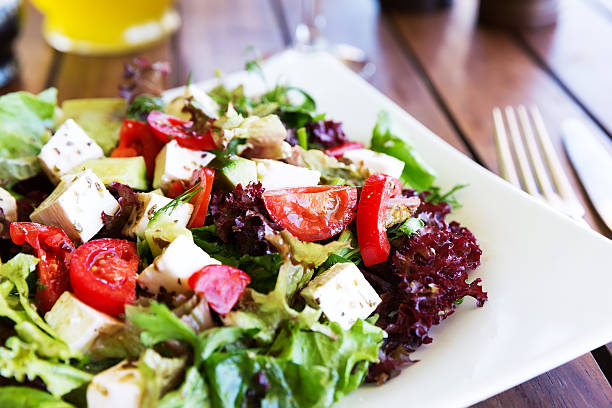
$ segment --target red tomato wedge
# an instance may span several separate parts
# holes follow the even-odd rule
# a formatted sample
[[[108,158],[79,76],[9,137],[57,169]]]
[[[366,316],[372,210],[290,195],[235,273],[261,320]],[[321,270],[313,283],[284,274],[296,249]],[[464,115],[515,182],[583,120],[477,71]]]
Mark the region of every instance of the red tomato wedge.
[[[387,208],[389,200],[393,195],[397,195],[399,189],[401,193],[401,185],[400,181],[393,177],[382,174],[374,174],[367,179],[362,190],[357,211],[357,236],[360,250],[363,260],[365,266],[372,266],[387,260],[390,252],[390,244],[387,238],[386,225]]]
[[[127,240],[104,238],[87,242],[76,249],[73,253],[70,263],[70,279],[74,293],[81,301],[98,310],[113,316],[117,316],[123,313],[125,305],[133,303],[136,298],[136,291],[137,269],[140,261],[137,253],[136,244]]]
[[[329,185],[325,186],[301,187],[265,191],[262,197],[266,207],[272,219],[299,239],[305,241],[315,241],[329,238],[339,233],[347,227],[355,217],[356,213],[358,193],[355,187]]]
[[[220,314],[226,314],[232,309],[251,280],[248,274],[239,269],[225,265],[208,265],[196,272],[189,278],[188,283],[192,290],[203,295],[211,308],[216,312]]]
[[[214,180],[215,172],[213,169],[207,168],[202,168],[195,170],[192,179],[192,187],[199,183],[200,189],[189,202],[194,206],[194,209],[187,228],[196,228],[204,226],[205,221],[211,196],[211,192]]]
[[[173,139],[181,146],[193,150],[208,150],[217,148],[216,144],[210,131],[203,134],[196,134],[191,128],[193,123],[158,111],[151,111],[147,117],[147,121],[157,137],[162,143],[166,143]]]
[[[39,307],[43,313],[49,311],[62,293],[70,289],[68,268],[70,256],[74,250],[74,246],[63,230],[59,228],[30,222],[12,222],[10,226],[10,235],[13,242],[18,245],[29,244],[34,250],[34,255],[40,259],[37,265],[38,279],[40,284],[37,290],[36,297]]]
[[[119,141],[118,147],[112,152],[111,157],[126,157],[143,156],[146,166],[148,179],[152,180],[154,173],[156,157],[164,145],[156,137],[147,123],[129,119],[125,119],[120,130]]]
[[[325,154],[336,158],[343,157],[344,153],[350,150],[360,149],[364,148],[363,143],[351,141],[353,142],[348,142],[341,145],[329,148],[324,150]]]

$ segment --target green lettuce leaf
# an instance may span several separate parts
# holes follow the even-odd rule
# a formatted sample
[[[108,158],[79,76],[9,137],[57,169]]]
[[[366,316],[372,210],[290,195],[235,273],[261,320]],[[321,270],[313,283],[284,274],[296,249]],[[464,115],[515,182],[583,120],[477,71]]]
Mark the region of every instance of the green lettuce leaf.
[[[378,115],[378,120],[373,130],[370,148],[375,151],[387,154],[401,160],[405,163],[401,178],[403,184],[419,191],[428,190],[433,184],[436,177],[435,171],[428,165],[408,142],[403,138],[395,134],[391,127],[391,119],[389,113],[385,111],[381,111]]]
[[[50,359],[43,359],[37,356],[35,347],[14,336],[7,339],[4,347],[0,347],[0,375],[7,378],[14,378],[18,381],[23,381],[27,379],[31,381],[38,377],[44,382],[49,392],[55,396],[62,396],[86,383],[90,381],[92,377],[90,374],[64,363],[60,363]]]
[[[207,408],[211,407],[209,398],[208,387],[202,376],[194,365],[187,370],[184,382],[179,389],[167,393],[159,402],[157,408]]]
[[[150,306],[141,306],[127,305],[125,309],[126,320],[127,319],[142,330],[140,337],[143,344],[149,347],[161,342],[169,340],[176,340],[181,341],[195,348],[196,342],[196,336],[195,332],[175,315],[166,305],[156,302],[151,302]]]
[[[21,408],[74,408],[74,406],[53,396],[46,392],[36,389],[26,387],[14,386],[9,386],[7,387],[0,387],[0,407]]]
[[[339,184],[353,186],[362,186],[367,178],[367,172],[361,171],[353,165],[349,165],[339,161],[333,157],[327,155],[322,151],[317,149],[303,150],[293,148],[294,153],[290,160],[291,164],[319,171],[321,174],[321,184]]]
[[[46,140],[50,135],[49,131],[53,126],[53,117],[55,112],[57,92],[53,87],[37,95],[24,92],[15,92],[0,96],[0,185],[7,185],[19,180],[25,179],[34,176],[40,171],[37,156]]]
[[[80,359],[82,356],[77,352],[72,350],[42,318],[38,313],[35,306],[29,300],[29,288],[27,281],[28,275],[34,271],[39,260],[33,256],[24,254],[19,254],[0,266],[0,316],[4,316],[12,320],[15,324],[14,328],[20,338],[35,347],[39,355],[43,357],[56,358],[66,361],[72,358]]]
[[[383,340],[383,330],[363,320],[358,320],[349,331],[343,331],[336,322],[329,325],[334,334],[333,337],[316,332],[285,328],[280,332],[268,353],[280,359],[286,359],[306,367],[323,366],[334,371],[335,385],[334,400],[336,401],[354,390],[363,382],[368,369],[368,363],[378,361],[378,352]]]
[[[284,408],[285,407],[329,407],[333,402],[334,384],[336,380],[333,371],[321,366],[306,366],[268,356],[258,355],[251,355],[247,353],[214,353],[205,363],[205,377],[208,382],[212,405],[216,407],[232,407],[255,406]]]
[[[137,366],[142,377],[143,398],[140,404],[140,408],[155,408],[162,394],[175,385],[177,379],[182,372],[185,366],[185,358],[165,358],[160,355],[151,349],[147,349],[140,357],[137,363]]]

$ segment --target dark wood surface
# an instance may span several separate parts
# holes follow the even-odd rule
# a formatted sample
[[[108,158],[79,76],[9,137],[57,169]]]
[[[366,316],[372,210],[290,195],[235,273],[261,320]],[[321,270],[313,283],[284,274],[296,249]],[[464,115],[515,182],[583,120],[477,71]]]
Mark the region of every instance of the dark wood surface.
[[[612,69],[612,0],[562,0],[560,20],[556,26],[535,30],[510,30],[481,27],[477,24],[477,0],[457,0],[451,9],[426,14],[382,13],[374,0],[322,0],[321,11],[327,22],[322,32],[331,42],[352,44],[363,49],[376,66],[376,72],[368,79],[371,83],[453,146],[493,171],[498,172],[490,111],[495,106],[535,103],[540,107],[559,152],[563,151],[558,138],[560,120],[570,116],[580,118],[608,144],[612,133]],[[242,68],[246,46],[256,46],[265,56],[280,51],[291,44],[294,28],[300,18],[297,0],[182,0],[179,5],[184,23],[178,33],[161,43],[137,53],[113,57],[85,57],[58,53],[47,46],[41,36],[41,15],[30,6],[26,6],[23,26],[16,47],[22,77],[8,88],[38,92],[48,86],[57,86],[61,99],[115,95],[125,62],[136,56],[169,60],[175,69],[168,79],[168,86],[182,85],[191,71],[195,81],[211,77],[217,68],[229,72]],[[525,383],[480,403],[478,407],[550,406],[557,407],[612,407],[612,358],[609,347],[603,347]],[[612,237],[594,211],[563,152],[563,164],[587,209],[587,221],[602,234]]]

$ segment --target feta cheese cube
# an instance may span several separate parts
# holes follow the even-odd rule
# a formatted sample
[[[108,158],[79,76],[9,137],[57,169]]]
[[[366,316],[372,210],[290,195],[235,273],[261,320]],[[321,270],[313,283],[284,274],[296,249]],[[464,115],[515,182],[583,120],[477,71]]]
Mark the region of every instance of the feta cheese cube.
[[[46,321],[71,348],[84,354],[88,352],[91,346],[102,331],[107,331],[118,329],[123,324],[114,318],[96,310],[82,302],[69,292],[64,292],[45,316]]]
[[[173,182],[178,180],[185,181],[190,181],[195,170],[199,168],[207,166],[213,159],[215,155],[209,152],[192,150],[180,146],[174,139],[164,146],[158,155],[155,162],[155,170],[153,184],[153,188],[160,188],[166,192]]]
[[[154,261],[139,275],[138,280],[139,285],[144,289],[153,294],[158,294],[162,287],[168,292],[173,292],[180,293],[189,291],[188,278],[194,273],[206,265],[220,264],[219,261],[211,257],[199,247],[188,237],[184,235],[180,235],[170,243]]]
[[[262,184],[265,189],[277,189],[295,187],[305,187],[318,185],[321,175],[319,171],[313,170],[303,167],[296,166],[275,160],[265,159],[256,159],[257,167],[258,179]]]
[[[372,313],[381,302],[381,299],[365,278],[357,266],[352,263],[337,263],[311,281],[306,288],[301,291],[302,296],[311,306],[320,308],[329,320],[337,323],[345,330],[349,330],[358,319],[365,319]]]
[[[355,149],[344,152],[343,158],[348,160],[358,167],[367,169],[372,174],[385,174],[396,178],[400,178],[405,165],[404,162],[392,156],[382,153],[375,152],[369,149]]]
[[[150,220],[157,210],[163,207],[173,200],[157,193],[153,192],[149,193],[137,193],[138,202],[137,207],[134,209],[122,231],[124,235],[131,237],[138,236],[144,237],[144,233]],[[173,210],[169,216],[171,220],[182,227],[186,227],[193,211],[193,206],[188,203],[181,203]]]
[[[86,395],[88,408],[107,408],[111,407],[134,408],[140,408],[144,391],[143,382],[143,378],[136,363],[125,360],[109,368],[94,376],[87,389]]]
[[[17,221],[17,204],[16,199],[6,190],[0,187],[0,208],[3,212],[5,219],[10,222],[14,222]]]
[[[73,168],[86,160],[104,157],[103,150],[94,140],[90,138],[80,126],[72,119],[67,119],[57,130],[47,143],[43,146],[38,157],[43,170],[54,184],[59,183],[61,177],[66,174]]]
[[[99,232],[103,225],[101,216],[102,212],[111,215],[115,213],[119,207],[117,200],[111,195],[97,176],[90,170],[86,170],[76,175],[65,176],[49,197],[43,201],[39,207],[30,215],[31,220],[39,223],[63,228],[67,235],[76,243],[86,242]]]

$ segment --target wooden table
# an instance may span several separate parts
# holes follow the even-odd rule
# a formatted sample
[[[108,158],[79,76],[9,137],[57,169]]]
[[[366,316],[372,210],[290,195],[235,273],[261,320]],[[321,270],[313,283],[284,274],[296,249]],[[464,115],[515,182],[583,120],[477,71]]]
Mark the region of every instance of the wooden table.
[[[376,65],[377,71],[370,79],[371,83],[452,145],[492,171],[498,171],[490,112],[494,106],[535,103],[539,106],[561,152],[558,131],[560,121],[569,116],[578,117],[605,140],[612,135],[612,0],[562,0],[562,12],[557,27],[528,31],[510,31],[477,26],[477,0],[457,0],[454,7],[441,12],[426,14],[381,13],[375,0],[325,0],[322,12],[328,23],[323,32],[331,41],[349,43],[364,49]],[[297,0],[183,0],[180,4],[183,24],[179,32],[163,43],[137,54],[151,58],[171,61],[174,69],[167,86],[183,84],[191,71],[196,81],[210,78],[217,67],[229,72],[243,68],[245,47],[252,45],[268,55],[290,46],[299,13]],[[41,16],[29,6],[16,49],[21,66],[21,78],[11,88],[37,92],[49,86],[58,87],[60,98],[116,96],[124,62],[136,55],[107,58],[66,55],[54,51],[45,44],[40,33]],[[478,404],[482,407],[534,406],[612,407],[612,344],[596,350],[532,380]],[[588,222],[605,236],[612,237],[594,211],[564,154],[563,161],[586,208]]]

